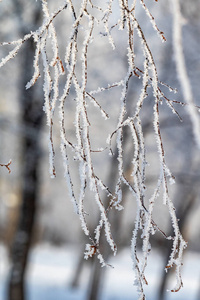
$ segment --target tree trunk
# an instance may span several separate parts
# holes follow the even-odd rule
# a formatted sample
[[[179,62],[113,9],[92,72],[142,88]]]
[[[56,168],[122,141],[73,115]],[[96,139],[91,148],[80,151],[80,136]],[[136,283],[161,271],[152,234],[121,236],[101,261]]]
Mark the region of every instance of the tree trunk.
[[[34,56],[34,46],[33,41],[27,41],[24,46],[25,47],[21,57],[22,62],[21,65],[21,69],[22,87],[19,89],[23,91],[20,96],[21,106],[21,122],[24,129],[25,127],[25,133],[22,139],[22,160],[21,164],[22,168],[22,195],[21,208],[20,210],[18,224],[11,251],[11,258],[12,264],[8,286],[8,300],[25,300],[25,292],[24,283],[27,261],[30,248],[34,225],[35,216],[38,197],[39,184],[38,171],[40,164],[40,134],[42,123],[43,114],[42,105],[42,97],[37,98],[36,93],[36,86],[28,90],[25,90],[26,82],[31,79],[33,69],[32,65]],[[38,9],[35,15],[35,20],[39,20],[40,12]]]

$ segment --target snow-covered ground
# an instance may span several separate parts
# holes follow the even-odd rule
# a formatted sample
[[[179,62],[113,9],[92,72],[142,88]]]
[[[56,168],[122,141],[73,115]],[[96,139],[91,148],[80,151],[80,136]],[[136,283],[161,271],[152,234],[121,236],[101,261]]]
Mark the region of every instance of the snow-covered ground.
[[[48,245],[40,245],[32,250],[27,277],[27,286],[28,300],[87,300],[87,289],[90,276],[89,267],[90,263],[86,264],[82,274],[79,288],[75,289],[70,289],[69,287],[77,260],[80,253],[80,249],[69,247],[65,247],[59,248]],[[132,270],[132,266],[129,249],[125,249],[110,261],[114,268],[108,268],[105,274],[104,283],[101,300],[137,300],[137,292],[133,285],[134,275]],[[198,300],[198,293],[200,277],[200,254],[189,252],[185,256],[185,260],[183,270],[183,275],[184,287],[179,293],[167,293],[167,300]],[[147,278],[149,282],[146,292],[148,300],[161,300],[157,298],[158,284],[160,282],[163,263],[161,255],[156,252],[151,254],[147,271]],[[5,248],[1,245],[0,250],[0,300],[5,300],[6,283],[9,267],[8,259]],[[169,288],[173,288],[173,282],[171,279],[169,283]]]

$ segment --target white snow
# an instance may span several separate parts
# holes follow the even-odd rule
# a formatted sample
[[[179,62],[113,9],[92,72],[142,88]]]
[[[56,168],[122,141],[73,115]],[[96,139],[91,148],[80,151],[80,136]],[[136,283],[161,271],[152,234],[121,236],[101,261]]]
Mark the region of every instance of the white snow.
[[[66,299],[71,300],[87,300],[87,289],[90,276],[89,269],[90,261],[86,261],[81,278],[79,289],[71,289],[69,286],[81,249],[75,246],[57,247],[46,244],[35,247],[32,251],[30,257],[30,261],[27,274],[27,300],[62,300]],[[101,300],[137,300],[137,293],[136,289],[133,285],[134,278],[132,270],[132,264],[130,256],[130,249],[128,248],[119,252],[117,256],[112,258],[110,262],[114,268],[106,268],[106,272],[104,278],[104,285],[101,294]],[[197,253],[187,252],[185,256],[185,260],[183,268],[183,279],[184,287],[177,293],[167,292],[166,300],[198,300],[197,295],[199,286],[200,270],[200,255]],[[145,289],[147,300],[157,300],[158,285],[162,276],[161,272],[165,272],[162,268],[163,263],[163,259],[160,253],[155,251],[149,256],[149,264],[147,267],[146,277],[149,284]],[[0,245],[0,300],[5,300],[5,294],[7,278],[9,267],[8,257],[4,246]],[[171,289],[176,279],[171,277],[168,283],[168,288]]]

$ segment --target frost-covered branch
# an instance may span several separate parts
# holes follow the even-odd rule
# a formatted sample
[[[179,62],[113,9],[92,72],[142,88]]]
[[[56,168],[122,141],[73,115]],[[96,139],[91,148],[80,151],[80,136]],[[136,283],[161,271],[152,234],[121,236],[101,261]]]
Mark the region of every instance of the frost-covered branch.
[[[159,80],[157,68],[152,51],[143,30],[143,24],[139,23],[137,16],[137,4],[142,6],[146,13],[147,19],[163,41],[167,41],[164,34],[158,27],[154,17],[143,0],[133,0],[131,6],[128,0],[115,0],[104,1],[98,6],[94,5],[92,0],[82,0],[77,6],[73,0],[67,0],[55,12],[50,13],[47,0],[41,0],[41,7],[43,14],[43,23],[37,30],[26,35],[21,39],[13,42],[1,43],[1,46],[8,45],[15,46],[0,63],[0,68],[16,56],[21,47],[28,39],[33,38],[35,45],[35,55],[33,59],[34,72],[26,86],[27,89],[32,87],[43,73],[44,106],[49,130],[49,150],[50,172],[52,178],[56,176],[54,140],[53,131],[55,120],[54,113],[57,108],[59,112],[60,140],[60,147],[63,159],[64,171],[70,198],[80,219],[81,226],[90,243],[86,245],[85,259],[96,255],[103,266],[107,264],[104,259],[104,254],[100,244],[100,236],[104,234],[111,250],[116,255],[117,247],[112,235],[112,226],[108,217],[110,209],[123,210],[123,198],[122,185],[126,185],[130,191],[133,199],[136,203],[137,209],[131,245],[133,262],[140,299],[145,299],[144,286],[148,282],[145,273],[151,246],[151,236],[157,231],[161,233],[165,239],[172,239],[172,249],[166,269],[176,266],[177,283],[173,291],[179,290],[182,285],[181,275],[182,255],[186,244],[180,232],[174,206],[170,197],[168,184],[173,182],[174,178],[167,165],[160,127],[160,105],[164,100],[181,121],[180,115],[172,104],[182,103],[168,98],[163,91],[163,86],[167,87],[171,93],[177,91]],[[113,54],[116,49],[115,39],[112,35],[112,29],[119,30],[127,37],[127,43],[125,47],[127,56],[127,67],[126,74],[121,76],[120,80],[116,82],[111,79],[105,86],[90,90],[90,75],[89,60],[91,44],[95,44],[102,27],[108,44],[112,46]],[[107,142],[103,140],[101,150],[93,151],[91,142],[93,138],[92,124],[90,120],[89,109],[92,103],[101,114],[104,121],[109,119],[109,115],[98,100],[98,96],[117,88],[120,92],[119,101],[120,105],[118,118],[115,130],[111,132],[107,140],[108,147],[104,146]],[[146,169],[147,165],[146,150],[146,140],[143,132],[142,115],[144,108],[144,103],[148,98],[149,89],[153,95],[152,124],[154,131],[154,141],[157,146],[159,166],[160,171],[152,195],[148,191],[146,184]],[[117,179],[114,191],[110,191],[110,189],[96,173],[94,155],[104,149],[107,154],[113,154],[111,143],[114,139],[116,135],[117,159],[118,168]],[[164,205],[168,207],[174,233],[173,237],[168,237],[153,219],[154,206],[161,193]],[[65,41],[66,46],[64,56],[61,60],[59,45],[59,33],[56,29],[54,22],[64,10],[71,14],[72,18],[69,33]],[[131,168],[131,179],[125,175],[123,132],[124,127],[128,127],[131,138],[132,155]],[[131,80],[140,80],[142,88],[139,94],[135,99],[134,111],[127,113],[127,100],[129,92],[129,85]],[[72,142],[68,136],[66,112],[68,108],[68,103],[73,96],[75,105],[73,126],[75,134]],[[87,204],[92,206],[94,201],[99,212],[98,225],[92,230],[88,224],[88,215],[85,208]],[[79,177],[74,183],[72,173],[71,156],[78,163]],[[135,50],[136,37],[140,39],[139,53],[143,62],[142,67],[137,67],[137,56]],[[114,2],[120,12],[119,20],[115,23],[112,20]],[[184,75],[184,86],[188,99],[192,99],[186,75]],[[101,195],[107,195],[109,203],[105,204]],[[138,250],[138,241],[142,237],[142,249]],[[188,103],[189,110],[193,111],[190,101]],[[142,258],[139,262],[139,254],[142,250]],[[183,61],[180,59],[178,64],[182,66]],[[86,197],[87,192],[91,193],[90,197]],[[78,190],[74,186],[78,184]]]

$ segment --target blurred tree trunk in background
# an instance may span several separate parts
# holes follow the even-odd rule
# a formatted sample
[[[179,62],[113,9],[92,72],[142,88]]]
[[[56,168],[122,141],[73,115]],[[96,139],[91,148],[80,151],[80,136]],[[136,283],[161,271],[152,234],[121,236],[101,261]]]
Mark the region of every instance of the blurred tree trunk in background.
[[[21,87],[20,89],[21,93],[19,96],[21,108],[21,124],[24,129],[25,127],[25,133],[22,139],[22,155],[21,159],[22,177],[21,206],[18,223],[15,234],[11,251],[11,258],[12,264],[8,286],[8,300],[24,300],[25,296],[24,281],[27,262],[34,226],[35,215],[38,197],[39,183],[38,173],[40,165],[40,156],[41,152],[40,147],[40,134],[43,116],[42,103],[43,96],[37,95],[37,85],[28,90],[25,90],[25,86],[28,80],[32,77],[33,67],[32,67],[34,55],[34,45],[33,41],[27,41],[22,51],[21,60],[21,77],[22,79],[20,83]],[[16,12],[20,20],[22,17],[23,7],[22,2],[16,0]],[[33,11],[34,16],[33,19],[34,23],[33,26],[37,26],[41,16],[40,8]],[[26,28],[22,22],[21,29],[21,37],[26,33]]]

